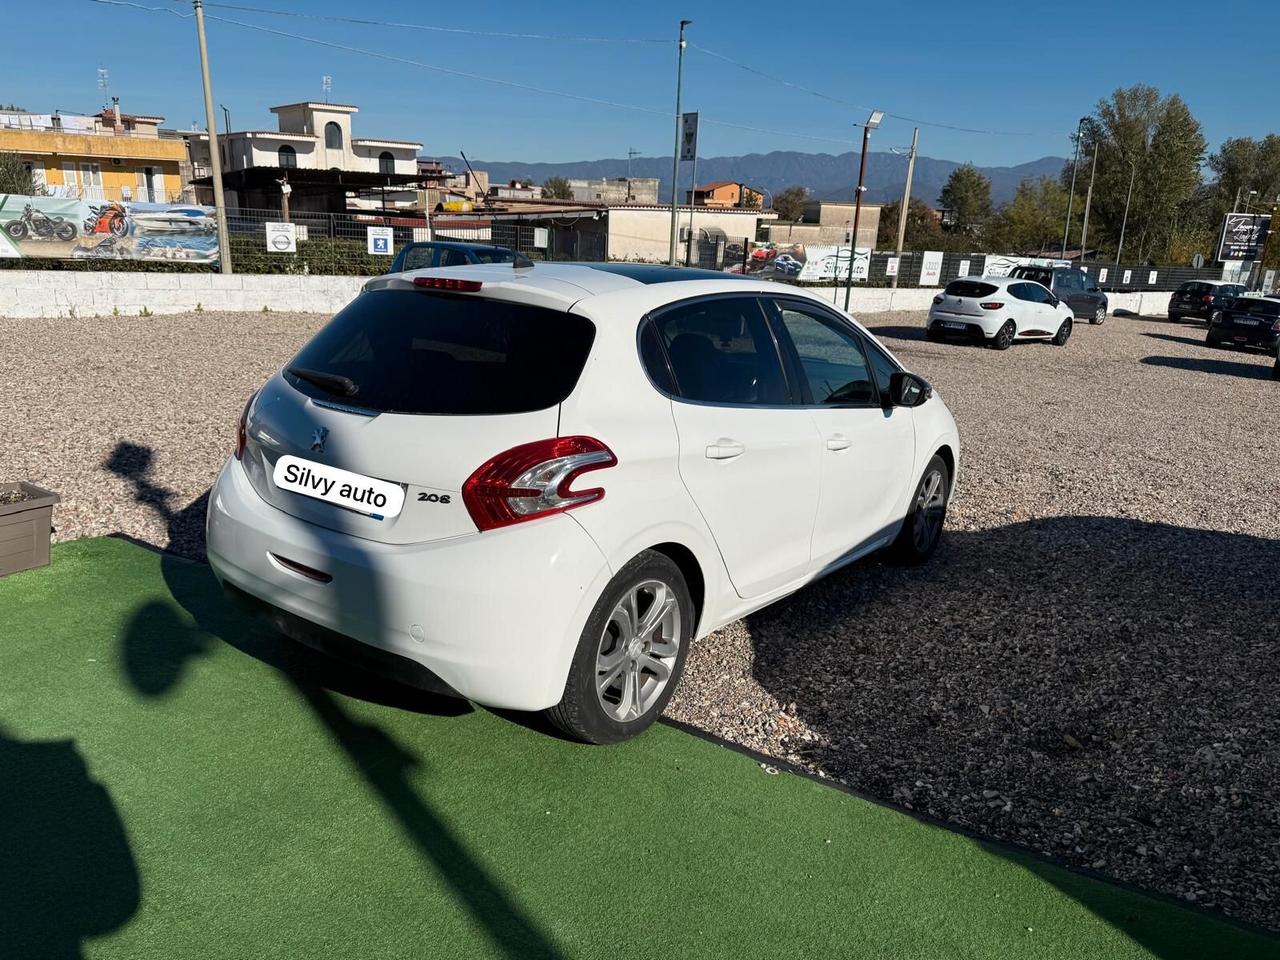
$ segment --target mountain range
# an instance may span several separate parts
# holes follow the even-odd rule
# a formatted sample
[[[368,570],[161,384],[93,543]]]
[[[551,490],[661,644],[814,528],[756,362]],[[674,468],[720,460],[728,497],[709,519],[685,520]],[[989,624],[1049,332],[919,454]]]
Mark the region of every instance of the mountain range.
[[[859,156],[855,151],[837,154],[778,151],[768,153],[698,158],[697,176],[700,183],[718,180],[738,181],[767,190],[770,196],[792,185],[806,186],[817,199],[851,199],[856,181]],[[624,158],[552,163],[471,160],[472,168],[487,171],[492,184],[525,179],[541,184],[551,177],[599,179],[626,176],[658,178],[660,199],[670,200],[671,157],[635,157],[629,162]],[[907,157],[899,154],[873,151],[868,154],[865,201],[880,204],[900,199],[906,175]],[[993,200],[998,203],[1011,199],[1021,180],[1043,176],[1057,177],[1067,161],[1062,157],[1049,156],[1014,166],[978,167],[991,180]],[[934,207],[947,178],[961,162],[917,156],[911,195]],[[461,157],[434,157],[453,170],[466,169]],[[681,163],[681,192],[689,188],[690,164]]]

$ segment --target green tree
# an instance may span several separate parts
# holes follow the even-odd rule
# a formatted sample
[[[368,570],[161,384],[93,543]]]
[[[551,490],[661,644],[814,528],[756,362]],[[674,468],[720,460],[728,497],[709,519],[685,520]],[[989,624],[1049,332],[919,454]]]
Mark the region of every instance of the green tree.
[[[991,216],[993,208],[990,180],[971,163],[966,163],[953,170],[939,196],[939,203],[950,215],[953,230],[972,236],[978,235]]]
[[[1280,195],[1280,135],[1272,133],[1259,140],[1248,138],[1231,138],[1225,141],[1218,150],[1207,158],[1206,165],[1216,178],[1213,187],[1214,212],[1219,216],[1232,208],[1239,198],[1240,209],[1259,207],[1268,211]],[[1249,191],[1256,191],[1256,196],[1251,196]]]
[[[989,232],[992,249],[1004,253],[1030,255],[1043,255],[1060,246],[1069,192],[1050,176],[1037,179],[1026,179],[1020,183],[1012,200],[1001,208],[991,223]]]
[[[801,219],[805,202],[807,198],[807,190],[802,186],[794,185],[786,188],[776,194],[773,199],[772,207],[782,221],[794,221]]]
[[[1076,189],[1081,194],[1096,151],[1097,165],[1090,219],[1090,239],[1114,250],[1124,225],[1126,261],[1168,260],[1188,235],[1204,228],[1204,209],[1198,196],[1202,181],[1200,169],[1206,148],[1201,126],[1178,95],[1163,96],[1153,86],[1139,85],[1115,90],[1110,97],[1100,101],[1085,126]],[[1132,192],[1126,225],[1124,215],[1131,181]],[[1070,163],[1062,176],[1070,183]]]
[[[542,198],[547,199],[568,200],[573,198],[573,192],[566,177],[554,176],[543,182],[542,189]]]
[[[744,186],[739,206],[744,208],[753,209],[757,209],[761,208],[763,199],[762,195],[748,187]]]
[[[31,172],[18,154],[12,152],[0,151],[0,194],[34,195],[36,191]]]
[[[904,250],[912,251],[923,250],[948,250],[953,240],[962,239],[949,237],[943,232],[938,214],[921,200],[912,198],[908,206],[904,239]],[[901,207],[900,201],[895,201],[881,207],[876,249],[887,250],[896,249],[899,218]]]

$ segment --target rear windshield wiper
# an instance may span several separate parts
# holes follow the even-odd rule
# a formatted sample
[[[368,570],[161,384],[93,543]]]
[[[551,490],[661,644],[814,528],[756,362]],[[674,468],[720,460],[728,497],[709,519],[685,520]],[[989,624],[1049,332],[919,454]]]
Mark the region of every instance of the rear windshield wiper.
[[[353,396],[359,391],[359,386],[348,377],[300,367],[292,366],[286,369],[287,372],[332,394],[340,396]]]

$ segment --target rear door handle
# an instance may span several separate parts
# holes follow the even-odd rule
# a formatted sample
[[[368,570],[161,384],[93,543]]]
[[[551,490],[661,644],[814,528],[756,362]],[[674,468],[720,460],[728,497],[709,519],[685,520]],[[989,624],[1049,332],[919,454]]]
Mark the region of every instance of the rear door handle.
[[[705,455],[708,459],[719,460],[725,460],[737,457],[745,452],[745,445],[740,442],[723,437],[706,446]]]
[[[841,434],[836,434],[826,438],[826,448],[831,451],[839,451],[847,449],[852,445],[851,439]]]

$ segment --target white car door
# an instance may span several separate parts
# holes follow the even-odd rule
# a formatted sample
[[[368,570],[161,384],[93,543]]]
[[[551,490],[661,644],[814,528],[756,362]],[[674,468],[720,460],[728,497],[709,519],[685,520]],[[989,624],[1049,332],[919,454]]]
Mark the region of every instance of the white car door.
[[[1011,285],[1010,291],[1016,299],[1018,308],[1015,318],[1018,335],[1038,335],[1055,333],[1060,323],[1057,307],[1051,304],[1052,294],[1042,285],[1029,281]]]
[[[775,301],[784,355],[795,366],[803,400],[821,436],[821,489],[812,540],[812,564],[819,569],[847,554],[873,548],[888,539],[902,518],[914,479],[915,427],[911,409],[882,405],[876,376],[865,350],[876,348],[865,342],[859,332],[838,315],[817,304],[797,298],[778,297]]]
[[[818,504],[821,441],[809,411],[793,402],[776,344],[759,297],[731,295],[699,298],[658,313],[651,320],[670,368],[673,416],[679,437],[679,474],[714,537],[736,591],[742,598],[754,598],[799,578],[809,569],[810,539]]]

